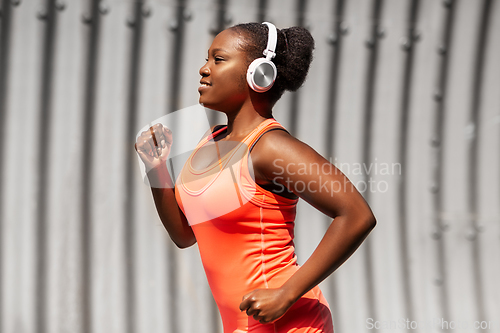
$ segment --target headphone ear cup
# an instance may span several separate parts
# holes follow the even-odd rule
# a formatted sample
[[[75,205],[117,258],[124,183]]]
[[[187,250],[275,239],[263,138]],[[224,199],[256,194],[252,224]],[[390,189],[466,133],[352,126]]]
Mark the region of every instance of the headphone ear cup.
[[[269,90],[273,85],[277,76],[277,70],[275,64],[271,61],[264,58],[256,58],[249,66],[247,72],[247,80],[248,84],[254,91],[259,92],[265,92]]]

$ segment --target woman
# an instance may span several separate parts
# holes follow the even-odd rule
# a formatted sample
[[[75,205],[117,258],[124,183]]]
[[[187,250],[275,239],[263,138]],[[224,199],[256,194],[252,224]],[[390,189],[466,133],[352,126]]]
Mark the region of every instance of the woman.
[[[278,30],[271,24],[248,23],[228,28],[216,36],[209,50],[205,65],[200,70],[199,102],[206,107],[225,113],[228,125],[216,127],[203,138],[187,161],[174,186],[165,164],[172,142],[172,132],[159,124],[142,133],[136,142],[136,150],[146,166],[150,183],[161,186],[151,188],[158,213],[171,238],[179,248],[185,248],[197,243],[211,289],[221,314],[225,332],[334,332],[329,306],[317,285],[339,267],[356,249],[376,224],[373,214],[361,195],[342,173],[310,147],[292,136],[273,118],[272,109],[285,90],[296,91],[305,80],[312,58],[313,38],[306,29],[298,27]],[[297,266],[293,240],[295,209],[300,197],[325,214],[334,219],[312,256],[301,266]],[[255,70],[254,59],[265,64]],[[273,64],[278,74],[274,81]]]

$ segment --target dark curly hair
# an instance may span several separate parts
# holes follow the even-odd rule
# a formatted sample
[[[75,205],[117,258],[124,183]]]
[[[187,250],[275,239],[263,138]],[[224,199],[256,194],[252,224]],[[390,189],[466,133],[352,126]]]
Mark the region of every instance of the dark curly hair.
[[[312,36],[308,30],[302,27],[292,27],[285,29],[277,29],[278,37],[276,51],[276,55],[273,61],[277,68],[277,77],[273,86],[268,92],[273,100],[278,100],[285,91],[295,91],[301,87],[305,80],[311,63],[313,58],[314,40]],[[229,29],[244,37],[246,42],[241,45],[241,50],[248,54],[248,65],[255,59],[263,56],[263,50],[266,48],[268,39],[268,26],[258,23],[244,23],[233,26]]]

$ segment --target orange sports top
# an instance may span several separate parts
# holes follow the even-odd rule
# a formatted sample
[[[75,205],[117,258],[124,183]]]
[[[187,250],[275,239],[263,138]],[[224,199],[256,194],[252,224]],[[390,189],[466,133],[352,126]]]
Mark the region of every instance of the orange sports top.
[[[283,127],[273,118],[265,120],[224,156],[220,156],[219,144],[213,139],[219,134],[224,131],[224,127],[202,139],[186,162],[176,181],[175,191],[178,204],[184,213],[195,235],[203,264],[212,293],[220,311],[225,332],[333,332],[333,324],[329,307],[319,288],[315,287],[300,299],[278,320],[273,323],[262,324],[240,311],[239,306],[244,295],[257,288],[279,288],[298,268],[293,241],[297,199],[290,199],[271,192],[256,184],[253,177],[249,149],[266,131]],[[218,156],[211,165],[198,169],[193,167],[193,159],[204,159],[202,149],[206,152],[216,151]]]

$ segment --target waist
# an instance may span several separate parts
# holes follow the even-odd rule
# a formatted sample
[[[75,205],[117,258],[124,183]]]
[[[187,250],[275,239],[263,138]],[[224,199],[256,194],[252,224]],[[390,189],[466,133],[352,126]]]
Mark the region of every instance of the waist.
[[[278,287],[281,280],[286,279],[295,272],[297,264],[293,239],[293,223],[285,224],[277,224],[272,227],[267,222],[265,228],[262,222],[251,222],[216,223],[210,222],[203,223],[192,226],[198,245],[203,265],[210,285],[214,294],[237,293],[240,301],[246,290],[252,288]]]

